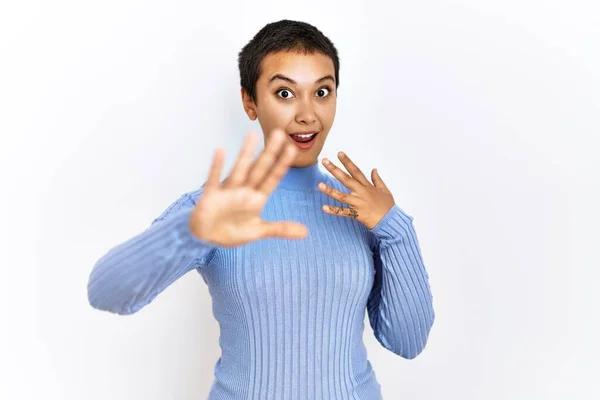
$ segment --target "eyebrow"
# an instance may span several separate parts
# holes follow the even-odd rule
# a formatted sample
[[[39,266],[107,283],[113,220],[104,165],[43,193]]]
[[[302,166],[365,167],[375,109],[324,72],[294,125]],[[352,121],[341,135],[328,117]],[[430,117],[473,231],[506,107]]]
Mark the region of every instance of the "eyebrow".
[[[274,75],[269,79],[269,83],[277,79],[286,81],[292,84],[297,84],[294,80],[284,75],[278,73]],[[315,83],[320,83],[326,80],[330,80],[334,82],[335,84],[335,78],[331,75],[328,75],[316,80]]]

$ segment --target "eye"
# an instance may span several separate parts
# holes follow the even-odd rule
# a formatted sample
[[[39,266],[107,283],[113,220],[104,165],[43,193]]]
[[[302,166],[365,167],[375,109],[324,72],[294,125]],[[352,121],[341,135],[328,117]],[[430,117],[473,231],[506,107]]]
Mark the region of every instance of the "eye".
[[[279,97],[285,99],[287,99],[293,97],[293,96],[292,92],[288,89],[281,89],[276,92]]]
[[[330,93],[331,92],[330,88],[326,87],[325,87],[318,89],[316,93],[317,93],[317,96],[323,98],[323,97],[327,97]]]

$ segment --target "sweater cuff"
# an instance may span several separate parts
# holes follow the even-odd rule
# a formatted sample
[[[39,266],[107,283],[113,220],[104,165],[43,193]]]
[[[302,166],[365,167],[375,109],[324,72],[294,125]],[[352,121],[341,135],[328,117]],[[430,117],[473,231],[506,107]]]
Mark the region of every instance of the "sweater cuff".
[[[395,204],[374,227],[369,230],[376,236],[376,238],[381,241],[394,241],[401,237],[407,237],[408,232],[412,229],[412,223],[413,217],[406,213]]]

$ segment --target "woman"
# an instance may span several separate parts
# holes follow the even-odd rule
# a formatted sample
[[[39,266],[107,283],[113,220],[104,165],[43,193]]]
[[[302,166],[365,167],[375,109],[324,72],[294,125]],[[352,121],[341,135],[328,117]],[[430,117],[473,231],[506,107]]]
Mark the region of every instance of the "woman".
[[[110,250],[95,265],[87,285],[91,306],[119,314],[132,314],[148,304],[171,283],[193,269],[201,273],[212,297],[214,315],[220,326],[221,356],[216,364],[209,399],[381,399],[381,391],[362,341],[365,309],[377,340],[387,349],[407,359],[415,358],[424,348],[434,319],[431,292],[411,217],[401,210],[376,170],[372,170],[370,182],[348,156],[339,153],[340,161],[349,173],[323,159],[328,175],[321,170],[317,160],[334,120],[339,74],[339,59],[334,45],[316,27],[300,22],[285,20],[266,25],[239,53],[242,102],[249,119],[258,119],[264,134],[265,149],[254,161],[252,157],[258,136],[248,134],[230,175],[220,182],[224,156],[221,148],[216,149],[207,181],[198,189],[184,194],[161,214],[147,230]]]

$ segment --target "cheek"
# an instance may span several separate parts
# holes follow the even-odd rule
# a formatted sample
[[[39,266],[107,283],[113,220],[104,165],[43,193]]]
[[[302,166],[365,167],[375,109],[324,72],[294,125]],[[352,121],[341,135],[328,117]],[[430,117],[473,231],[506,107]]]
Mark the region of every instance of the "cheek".
[[[319,116],[319,120],[320,118],[322,124],[327,125],[328,127],[332,125],[335,116],[336,110],[336,106],[335,102],[330,104],[324,105],[320,108]]]
[[[295,112],[294,108],[290,105],[283,104],[274,99],[274,100],[265,101],[262,109],[261,116],[264,121],[268,125],[273,128],[283,128],[287,127],[294,118]]]

